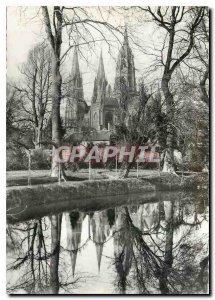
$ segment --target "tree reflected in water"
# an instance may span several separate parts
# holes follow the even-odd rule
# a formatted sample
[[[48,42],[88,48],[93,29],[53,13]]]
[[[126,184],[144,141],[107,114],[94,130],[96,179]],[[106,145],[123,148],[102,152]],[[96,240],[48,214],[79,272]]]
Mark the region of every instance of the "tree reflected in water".
[[[62,214],[58,214],[36,220],[31,221],[14,225],[9,224],[7,228],[7,254],[9,263],[7,268],[9,276],[11,276],[11,272],[18,270],[18,277],[15,284],[10,285],[10,278],[8,278],[8,284],[7,289],[8,293],[35,294],[58,294],[60,288],[68,292],[70,289],[78,280],[75,280],[65,272],[59,273],[59,265],[62,261],[60,257],[61,246],[60,245],[61,232]],[[11,262],[11,257],[15,257],[17,258]]]
[[[7,225],[7,292],[13,294],[21,293],[32,294],[39,294],[78,293],[78,287],[83,285],[94,276],[91,272],[90,267],[88,273],[76,271],[77,258],[80,254],[88,251],[88,245],[92,244],[95,250],[99,273],[101,265],[103,272],[108,272],[108,267],[110,263],[112,275],[108,277],[113,287],[113,293],[122,294],[130,293],[137,294],[203,294],[208,292],[208,236],[206,232],[201,233],[201,229],[208,224],[206,195],[199,194],[192,197],[183,193],[178,193],[173,199],[172,194],[167,193],[166,198],[138,205],[122,206],[100,211],[89,212],[85,213],[76,211],[56,214],[28,221]],[[112,256],[105,259],[105,247],[111,247]],[[86,230],[87,234],[83,235],[83,226],[87,226]],[[64,229],[66,238],[61,236]]]
[[[165,201],[161,203],[149,203],[136,208],[136,213],[131,212],[130,207],[125,207],[116,209],[116,213],[117,219],[115,224],[117,233],[114,237],[115,256],[114,263],[117,273],[115,284],[118,293],[126,294],[126,289],[133,290],[140,294],[191,294],[206,293],[208,286],[208,241],[199,239],[192,241],[195,232],[207,218],[204,216],[199,216],[195,207],[193,207],[193,215],[191,215],[191,209],[179,202],[173,201]]]

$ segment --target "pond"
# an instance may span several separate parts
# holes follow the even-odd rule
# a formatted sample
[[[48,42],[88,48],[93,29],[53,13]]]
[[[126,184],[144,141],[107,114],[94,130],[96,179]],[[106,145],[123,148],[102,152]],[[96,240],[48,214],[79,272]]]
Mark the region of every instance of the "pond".
[[[67,203],[60,203],[52,207],[23,208],[8,215],[7,234],[7,292],[11,294],[207,294],[209,290],[209,271],[208,266],[209,240],[208,195],[207,191],[189,192],[164,192],[155,194],[124,196],[105,199],[97,199],[90,206],[74,205]]]

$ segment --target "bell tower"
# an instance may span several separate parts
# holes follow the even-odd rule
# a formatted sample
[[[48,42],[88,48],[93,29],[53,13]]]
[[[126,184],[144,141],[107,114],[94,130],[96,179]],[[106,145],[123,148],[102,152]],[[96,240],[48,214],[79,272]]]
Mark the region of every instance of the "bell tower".
[[[105,76],[104,64],[103,60],[102,51],[101,52],[99,62],[99,66],[98,68],[97,75],[94,81],[94,87],[91,104],[91,117],[90,115],[91,121],[91,127],[96,128],[94,129],[100,130],[103,124],[103,107],[106,95],[107,87],[108,83]]]
[[[74,49],[74,54],[72,64],[72,68],[70,76],[69,86],[68,97],[66,102],[65,121],[65,125],[68,129],[72,127],[77,126],[77,122],[83,118],[85,111],[84,97],[83,88],[82,78],[79,66],[78,55],[77,48]]]
[[[127,30],[127,26],[124,33],[124,38],[122,46],[119,52],[116,69],[116,74],[114,88],[114,95],[118,98],[120,97],[119,96],[123,91],[126,92],[126,95],[133,96],[136,92],[136,81],[135,74],[134,57],[131,49],[129,45],[129,40]]]

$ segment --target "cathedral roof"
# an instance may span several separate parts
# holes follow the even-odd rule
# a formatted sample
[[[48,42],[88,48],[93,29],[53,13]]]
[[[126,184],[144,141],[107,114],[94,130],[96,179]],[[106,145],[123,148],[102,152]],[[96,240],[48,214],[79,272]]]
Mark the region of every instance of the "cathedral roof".
[[[89,135],[88,133],[87,137],[83,135],[83,132],[74,132],[67,138],[67,142],[68,141],[79,143],[83,141],[83,140],[87,142],[100,141],[110,141],[110,138],[111,132],[107,130],[103,130],[99,131],[92,131]]]
[[[111,106],[117,108],[118,108],[119,104],[118,106],[118,102],[116,98],[114,98],[110,97],[111,98],[107,97],[109,98],[106,98],[104,102],[104,106]]]
[[[106,130],[101,130],[103,131],[92,131],[88,136],[87,141],[109,141],[110,139],[111,132]]]

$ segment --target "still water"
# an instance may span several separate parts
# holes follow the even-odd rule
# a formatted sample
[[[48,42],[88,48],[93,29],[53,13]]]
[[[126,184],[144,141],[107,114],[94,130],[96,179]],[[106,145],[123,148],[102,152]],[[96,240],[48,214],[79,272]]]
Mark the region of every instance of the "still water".
[[[208,193],[199,191],[194,193],[186,192],[164,192],[145,197],[136,195],[124,196],[119,201],[109,198],[107,202],[102,199],[96,199],[95,204],[89,207],[67,204],[55,206],[51,209],[39,208],[24,210],[8,215],[7,234],[7,292],[11,294],[124,294],[207,294],[209,289],[208,270],[209,240],[208,205]]]

